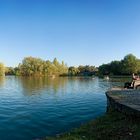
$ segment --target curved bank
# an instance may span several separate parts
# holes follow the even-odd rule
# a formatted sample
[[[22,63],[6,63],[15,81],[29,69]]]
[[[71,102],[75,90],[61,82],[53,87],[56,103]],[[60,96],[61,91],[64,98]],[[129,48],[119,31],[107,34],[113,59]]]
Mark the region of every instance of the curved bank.
[[[109,90],[111,91],[106,92],[107,100],[107,106],[108,110],[110,109],[114,109],[123,113],[127,115],[129,115],[135,117],[140,117],[140,90],[124,89],[115,88],[113,89]]]

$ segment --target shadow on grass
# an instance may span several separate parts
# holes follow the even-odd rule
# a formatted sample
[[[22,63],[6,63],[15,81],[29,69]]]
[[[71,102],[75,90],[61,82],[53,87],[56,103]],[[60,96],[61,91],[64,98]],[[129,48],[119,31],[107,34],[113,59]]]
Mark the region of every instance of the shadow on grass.
[[[58,136],[49,138],[45,138],[44,140],[140,140],[140,119],[136,118],[128,117],[118,112],[114,111],[110,111],[103,116],[92,121],[87,124],[83,125],[79,128],[75,129],[68,133],[63,134]]]

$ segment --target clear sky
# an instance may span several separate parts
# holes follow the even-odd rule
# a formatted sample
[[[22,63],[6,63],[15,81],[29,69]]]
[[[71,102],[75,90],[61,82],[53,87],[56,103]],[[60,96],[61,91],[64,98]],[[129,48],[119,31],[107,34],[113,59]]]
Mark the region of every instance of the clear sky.
[[[132,53],[140,59],[140,0],[0,0],[0,61],[4,63],[8,66],[16,66],[25,56],[29,56],[40,57],[44,59],[48,59],[52,60],[56,56],[60,61],[63,60],[70,66],[72,65],[76,66],[80,64],[85,65],[85,64],[98,66],[103,63],[107,63],[113,60],[119,60],[123,58],[126,54]]]

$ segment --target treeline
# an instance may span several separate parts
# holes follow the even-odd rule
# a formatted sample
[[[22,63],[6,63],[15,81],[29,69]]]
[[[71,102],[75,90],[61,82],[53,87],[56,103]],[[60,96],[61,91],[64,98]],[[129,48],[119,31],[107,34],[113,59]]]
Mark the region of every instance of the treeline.
[[[140,59],[136,58],[133,54],[129,54],[127,55],[120,61],[113,61],[107,64],[102,64],[104,65],[99,66],[99,75],[131,75],[133,73],[139,74],[140,72]]]
[[[107,64],[104,64],[98,67],[86,65],[87,66],[80,66],[76,67],[70,66],[72,67],[67,67],[63,60],[61,63],[55,58],[53,61],[48,60],[46,61],[39,58],[29,57],[24,58],[22,62],[22,63],[19,64],[19,66],[14,68],[10,67],[5,67],[1,62],[0,65],[0,76],[7,75],[27,76],[81,76],[104,75],[130,75],[133,73],[140,74],[140,59],[136,58],[133,54],[128,54],[130,55],[126,55],[122,60],[118,61],[113,61]]]
[[[8,75],[25,76],[91,76],[96,74],[98,70],[95,66],[88,66],[71,67],[67,67],[63,60],[61,63],[55,58],[52,62],[48,60],[46,61],[39,58],[29,57],[27,57],[23,59],[22,63],[20,63],[18,67],[12,68],[14,67],[4,67],[4,65],[0,63],[0,75]]]
[[[90,76],[95,75],[98,71],[98,70],[95,66],[91,66],[87,65],[85,66],[73,67],[73,66],[68,68],[68,76]]]
[[[67,74],[68,72],[68,68],[66,64],[62,61],[61,63],[55,58],[52,62],[48,60],[46,61],[39,58],[30,57],[26,57],[26,59],[25,57],[20,65],[19,63],[19,66],[15,68],[10,67],[6,67],[5,70],[5,75],[16,75],[20,76],[18,75],[25,76],[51,76],[55,75],[56,77],[56,75]]]

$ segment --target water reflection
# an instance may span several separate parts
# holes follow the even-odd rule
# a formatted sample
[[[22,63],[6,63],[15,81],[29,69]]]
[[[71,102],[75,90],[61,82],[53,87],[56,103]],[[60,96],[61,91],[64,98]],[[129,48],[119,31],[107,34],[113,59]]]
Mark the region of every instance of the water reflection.
[[[59,77],[55,78],[43,77],[19,77],[15,80],[19,82],[17,83],[20,84],[22,91],[23,89],[23,94],[26,96],[37,95],[38,93],[38,95],[42,93],[42,91],[45,93],[44,91],[49,94],[49,93],[53,94],[51,93],[55,94],[59,92],[59,90],[66,89],[67,89],[67,85],[72,87],[73,90],[76,89],[80,90],[79,89],[79,88],[81,89],[91,87],[95,89],[99,87],[102,89],[106,89],[105,87],[111,88],[116,86],[123,87],[123,86],[125,82],[130,80],[130,78],[111,78],[107,81],[102,79],[100,79],[96,77],[95,78],[89,77],[86,78],[82,77]],[[4,78],[1,78],[0,80],[0,84],[1,86],[4,82]],[[80,84],[80,88],[79,86]]]
[[[32,94],[37,94],[41,93],[42,89],[43,90],[49,91],[52,90],[52,91],[54,94],[58,92],[58,90],[64,88],[67,83],[67,80],[69,79],[65,78],[56,78],[40,77],[20,77],[20,81],[23,91],[24,95],[29,96],[34,95]]]
[[[8,76],[0,79],[0,114],[0,139],[5,140],[13,139],[14,140],[18,139],[23,140],[29,140],[57,134],[66,132],[75,127],[78,127],[80,124],[90,120],[102,114],[106,111],[106,99],[105,92],[108,88],[120,85],[122,83],[118,80],[112,83],[111,79],[107,81],[97,78],[71,77],[60,77],[55,79],[44,77],[20,77]]]

